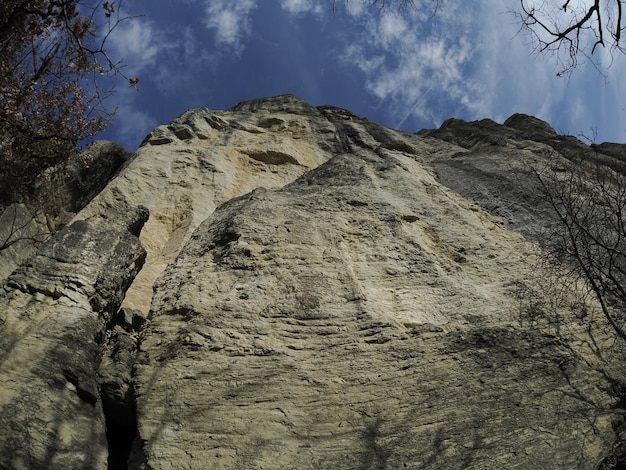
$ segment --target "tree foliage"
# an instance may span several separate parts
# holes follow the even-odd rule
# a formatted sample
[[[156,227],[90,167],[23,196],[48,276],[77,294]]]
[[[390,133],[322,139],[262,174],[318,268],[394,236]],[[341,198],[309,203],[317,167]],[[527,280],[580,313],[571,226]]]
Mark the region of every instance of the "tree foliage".
[[[101,104],[108,91],[100,87],[99,77],[112,71],[119,73],[119,64],[110,59],[105,49],[105,42],[118,24],[125,19],[119,15],[122,0],[86,3],[78,0],[3,0],[0,4],[0,201],[8,202],[28,196],[36,179],[48,168],[65,161],[77,152],[77,143],[95,134],[104,128],[110,116]],[[133,85],[137,79],[128,79]]]

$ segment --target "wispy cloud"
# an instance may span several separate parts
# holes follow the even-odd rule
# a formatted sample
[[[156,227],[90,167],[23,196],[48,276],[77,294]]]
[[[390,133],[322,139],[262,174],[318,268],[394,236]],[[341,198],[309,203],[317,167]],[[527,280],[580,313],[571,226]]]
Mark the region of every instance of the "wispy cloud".
[[[191,55],[202,58],[203,54],[198,48],[199,41],[192,41],[186,32],[173,27],[157,27],[155,23],[142,17],[120,24],[108,41],[109,51],[114,58],[123,58],[122,70],[126,77],[139,77],[139,92],[126,84],[124,80],[116,80],[115,85],[115,94],[107,100],[108,107],[117,111],[113,121],[115,132],[110,136],[133,150],[145,135],[159,123],[156,117],[146,109],[145,95],[158,90],[165,94],[174,92],[181,82],[185,83],[187,90],[193,89],[188,83],[194,74],[181,74],[182,64],[197,64],[197,60],[189,60]]]
[[[142,18],[137,18],[130,21],[122,23],[116,29],[114,34],[110,36],[108,44],[111,50],[113,57],[118,57],[123,58],[124,67],[126,68],[125,73],[130,76],[140,74],[142,70],[154,64],[157,55],[161,47],[162,39],[152,23]]]
[[[229,46],[236,52],[241,52],[244,46],[244,42],[250,33],[251,29],[251,13],[257,7],[256,0],[205,0],[205,26],[215,32],[215,41],[218,46]]]
[[[474,57],[475,51],[463,25],[467,17],[458,12],[448,11],[448,15],[437,19],[438,25],[432,24],[433,18],[417,10],[393,11],[387,10],[368,20],[357,45],[347,45],[341,58],[349,65],[355,66],[365,74],[367,89],[377,98],[388,105],[401,124],[411,114],[434,122],[444,118],[437,115],[435,101],[443,99],[450,102],[463,103],[468,107],[472,106],[471,90],[474,86],[466,75],[466,66]]]
[[[347,13],[354,17],[359,17],[366,13],[367,9],[367,2],[359,1],[348,1],[343,5],[345,8]]]
[[[410,9],[400,12],[388,10],[376,15],[363,11],[353,17],[364,24],[360,35],[350,43],[344,44],[341,59],[345,65],[354,67],[363,74],[367,90],[386,109],[391,121],[399,126],[410,125],[411,119],[434,127],[450,116],[472,119],[487,117],[502,121],[515,112],[532,114],[555,124],[559,131],[576,133],[579,129],[588,129],[591,114],[597,115],[602,110],[591,111],[585,83],[598,83],[598,71],[588,64],[568,80],[556,77],[558,64],[553,57],[533,54],[528,37],[521,33],[515,17],[497,0],[480,0],[467,9],[447,2],[434,16],[424,9]],[[614,101],[626,95],[626,85],[617,78],[610,85],[615,94]],[[603,51],[598,60],[602,65],[610,62],[610,51]],[[620,77],[620,67],[614,64],[609,77]],[[619,123],[605,123],[612,128]]]
[[[155,117],[137,107],[132,99],[120,104],[117,115],[115,116],[117,132],[115,136],[116,140],[130,146],[127,150],[134,150],[140,143],[142,138],[146,136],[149,132],[159,124]]]
[[[435,13],[432,0],[415,0],[417,7],[399,11],[390,7],[380,12],[367,0],[337,0],[334,14],[330,15],[331,0],[282,0],[275,2],[252,0],[181,0],[193,18],[163,14],[158,24],[156,14],[130,22],[111,37],[112,52],[125,60],[127,76],[141,76],[140,89],[158,93],[164,103],[169,103],[169,114],[158,118],[161,124],[186,107],[218,103],[226,90],[231,92],[231,101],[246,97],[253,90],[258,95],[303,89],[302,83],[309,79],[313,87],[349,103],[363,103],[364,112],[381,123],[411,130],[436,126],[451,116],[467,119],[492,118],[501,122],[515,112],[533,114],[552,123],[557,131],[575,133],[597,126],[600,141],[605,130],[614,136],[626,136],[626,81],[621,79],[626,73],[626,61],[617,59],[622,54],[608,49],[598,49],[595,55],[597,65],[607,72],[606,80],[590,62],[566,79],[556,77],[559,67],[554,57],[533,53],[531,38],[520,30],[515,18],[501,0],[476,0],[469,8],[465,2],[441,2],[441,8]],[[144,134],[154,122],[150,115],[160,116],[166,106],[142,102],[142,94],[126,88],[114,99],[124,116],[123,133]],[[269,80],[272,70],[263,70],[264,80],[256,79],[261,63],[273,64],[281,75]],[[246,65],[247,56],[241,54],[254,38],[256,55],[250,65]],[[178,8],[160,0],[162,11]],[[243,87],[242,96],[234,95],[234,87]],[[242,81],[232,80],[233,76],[254,77]],[[280,28],[266,27],[283,21]],[[311,93],[315,100],[322,92]]]
[[[309,13],[320,14],[324,11],[322,6],[319,1],[313,0],[281,0],[281,5],[284,10],[291,14],[296,15],[300,15]]]

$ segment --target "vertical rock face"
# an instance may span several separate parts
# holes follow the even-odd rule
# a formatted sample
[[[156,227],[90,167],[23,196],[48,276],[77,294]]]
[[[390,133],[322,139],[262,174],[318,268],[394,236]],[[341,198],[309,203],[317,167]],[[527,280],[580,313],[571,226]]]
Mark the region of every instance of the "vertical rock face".
[[[619,170],[623,148],[611,143],[591,149],[575,139],[557,135],[545,122],[515,114],[503,126],[488,120],[472,123],[449,119],[440,129],[409,134],[380,127],[345,110],[329,106],[313,107],[292,95],[244,102],[228,111],[193,109],[151,132],[119,173],[69,225],[7,279],[0,298],[0,468],[131,468],[135,469],[352,468],[597,468],[619,441],[621,382],[624,373],[622,348],[594,326],[579,324],[572,303],[562,302],[557,326],[529,317],[528,285],[549,281],[536,267],[541,252],[533,241],[553,216],[538,194],[529,165],[593,157]]]
[[[44,217],[40,217],[30,208],[24,204],[13,204],[0,210],[0,282],[4,282],[15,269],[36,251],[38,247],[51,236]]]
[[[77,222],[59,232],[32,258],[10,276],[2,291],[0,301],[0,467],[20,469],[41,468],[107,468],[107,446],[98,379],[96,373],[106,329],[113,312],[117,311],[126,289],[143,263],[145,253],[136,236],[147,218],[146,210],[128,210]]]
[[[166,469],[176,465],[203,468],[591,468],[603,458],[603,446],[614,438],[607,410],[613,402],[604,379],[556,337],[520,327],[518,305],[512,290],[517,280],[528,278],[533,248],[520,236],[501,227],[491,215],[438,183],[424,163],[438,150],[430,143],[399,139],[394,143],[374,141],[364,122],[353,122],[350,153],[341,154],[278,191],[256,191],[223,205],[200,227],[156,285],[149,327],[145,330],[136,367],[139,444],[131,458],[133,468]]]
[[[167,126],[159,126],[148,135],[126,168],[78,217],[83,218],[122,204],[146,206],[152,215],[141,234],[141,240],[148,253],[146,265],[127,294],[125,306],[142,310],[147,315],[154,281],[174,259],[195,228],[221,204],[258,187],[274,188],[280,187],[332,157],[338,145],[334,126],[326,120],[320,111],[296,97],[287,95],[275,99],[244,103],[228,111],[216,111],[205,108],[189,110]]]
[[[51,168],[38,183],[31,200],[28,204],[16,203],[0,208],[0,282],[4,282],[9,275],[22,263],[36,252],[38,248],[56,231],[62,227],[96,195],[103,189],[114,174],[129,156],[120,145],[110,141],[96,141],[80,154],[70,159],[58,168]]]

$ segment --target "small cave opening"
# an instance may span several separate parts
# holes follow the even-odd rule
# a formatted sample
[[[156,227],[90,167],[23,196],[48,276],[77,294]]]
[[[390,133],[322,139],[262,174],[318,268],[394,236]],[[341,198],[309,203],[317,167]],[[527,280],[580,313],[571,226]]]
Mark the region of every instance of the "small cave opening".
[[[133,443],[137,435],[137,425],[134,407],[122,406],[111,403],[103,402],[103,409],[105,417],[106,427],[106,434],[108,445],[108,470],[126,470],[128,467],[128,461],[131,451]]]

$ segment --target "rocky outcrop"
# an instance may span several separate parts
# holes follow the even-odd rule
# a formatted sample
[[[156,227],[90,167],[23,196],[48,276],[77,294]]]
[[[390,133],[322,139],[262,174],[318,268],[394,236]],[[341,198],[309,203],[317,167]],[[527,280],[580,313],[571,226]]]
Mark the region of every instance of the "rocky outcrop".
[[[458,119],[448,119],[439,129],[419,131],[418,135],[433,137],[461,146],[458,153],[430,159],[437,171],[439,181],[464,196],[477,202],[494,214],[501,217],[506,226],[534,239],[540,239],[546,228],[554,219],[551,208],[545,198],[535,171],[540,172],[556,162],[563,168],[573,165],[604,165],[626,175],[626,145],[606,143],[589,146],[573,136],[558,135],[548,124],[534,117],[516,113],[500,125],[489,119],[469,123]]]
[[[593,468],[615,437],[609,411],[615,402],[606,379],[559,338],[520,324],[519,303],[513,292],[515,283],[531,278],[533,247],[522,237],[502,227],[492,215],[438,183],[426,161],[442,148],[379,128],[380,140],[374,138],[369,122],[351,121],[347,141],[352,152],[341,154],[279,190],[258,190],[222,205],[197,231],[155,286],[150,322],[143,334],[135,374],[138,418],[138,444],[131,456],[131,468],[165,469],[175,465],[204,468]]]
[[[82,152],[61,165],[50,169],[38,181],[34,193],[28,202],[12,204],[6,207],[0,207],[0,282],[5,280],[17,267],[35,253],[40,246],[54,233],[64,227],[93,197],[99,193],[128,158],[129,154],[118,144],[110,141],[95,141]]]
[[[112,181],[66,227],[7,279],[0,304],[0,430],[0,468],[131,468],[135,469],[306,468],[591,468],[617,462],[622,418],[623,348],[592,321],[580,324],[573,291],[563,290],[554,319],[541,310],[548,299],[541,285],[561,281],[538,269],[541,250],[535,241],[553,216],[541,198],[533,169],[546,164],[571,165],[594,158],[618,168],[624,149],[615,143],[589,147],[572,137],[559,136],[546,122],[517,114],[504,123],[449,120],[439,129],[410,134],[386,128],[332,105],[314,107],[292,95],[243,102],[226,112],[199,107],[152,131]]]
[[[174,259],[195,228],[223,203],[259,187],[278,188],[331,158],[339,145],[334,126],[326,120],[321,112],[295,96],[287,95],[275,99],[246,102],[228,111],[216,111],[205,108],[191,109],[166,126],[159,126],[149,134],[122,173],[109,184],[77,217],[82,218],[107,211],[111,207],[144,205],[152,215],[141,234],[141,240],[148,253],[146,265],[127,294],[124,306],[140,310],[147,316],[154,281]]]
[[[17,267],[35,253],[38,247],[51,236],[50,230],[47,225],[45,217],[25,204],[12,204],[1,210],[0,215],[0,282],[4,281]]]
[[[110,180],[129,158],[130,156],[121,145],[114,142],[101,140],[93,142],[79,155],[59,167],[55,167],[48,172],[45,178],[40,181],[36,189],[35,198],[42,201],[46,209],[46,214],[50,217],[63,217],[64,213],[75,214],[85,207],[93,198],[103,190]]]
[[[106,468],[108,452],[106,430],[97,371],[111,318],[118,309],[125,291],[144,261],[145,253],[136,237],[147,217],[147,210],[126,210],[77,222],[59,232],[32,258],[9,277],[0,297],[0,430],[0,467],[16,469],[45,468]]]

